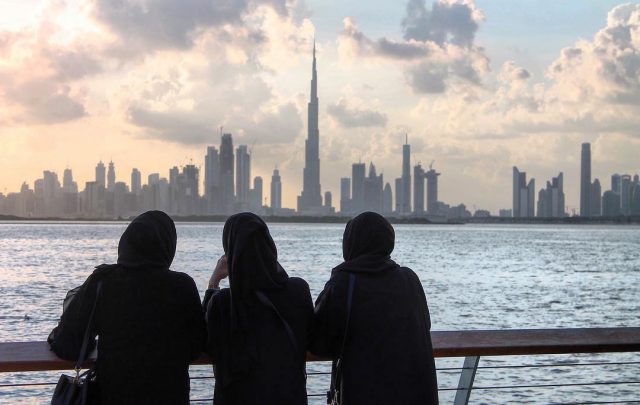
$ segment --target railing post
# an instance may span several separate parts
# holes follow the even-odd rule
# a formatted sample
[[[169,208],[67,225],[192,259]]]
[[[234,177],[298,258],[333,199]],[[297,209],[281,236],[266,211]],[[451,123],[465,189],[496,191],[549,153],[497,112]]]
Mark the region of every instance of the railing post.
[[[464,361],[462,370],[460,376],[458,387],[454,401],[454,405],[467,405],[469,400],[480,358],[480,356],[467,356]]]

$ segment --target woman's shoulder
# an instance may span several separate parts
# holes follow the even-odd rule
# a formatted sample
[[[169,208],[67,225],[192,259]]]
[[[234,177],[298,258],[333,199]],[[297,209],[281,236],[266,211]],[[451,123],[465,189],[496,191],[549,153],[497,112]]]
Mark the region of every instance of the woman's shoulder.
[[[291,288],[305,290],[309,290],[309,286],[307,282],[307,281],[302,278],[298,277],[289,277],[287,284]]]
[[[404,278],[409,280],[413,282],[417,285],[422,285],[420,279],[416,273],[412,269],[407,267],[401,266],[398,271],[400,275]]]
[[[191,276],[186,273],[179,271],[170,270],[166,273],[168,273],[170,279],[187,284],[191,284],[195,285],[196,283]]]
[[[413,278],[417,279],[418,277],[416,273],[410,268],[408,267],[400,266],[398,270],[402,275],[409,278]]]
[[[198,290],[195,282],[191,276],[185,273],[177,271],[169,270],[167,273],[167,282],[174,283],[185,289],[193,289]]]

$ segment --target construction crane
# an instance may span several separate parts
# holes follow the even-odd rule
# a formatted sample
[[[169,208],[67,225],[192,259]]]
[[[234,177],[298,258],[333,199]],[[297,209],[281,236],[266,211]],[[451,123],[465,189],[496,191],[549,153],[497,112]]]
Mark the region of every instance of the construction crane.
[[[429,166],[429,170],[432,170],[432,167],[435,162],[435,160],[432,160]]]

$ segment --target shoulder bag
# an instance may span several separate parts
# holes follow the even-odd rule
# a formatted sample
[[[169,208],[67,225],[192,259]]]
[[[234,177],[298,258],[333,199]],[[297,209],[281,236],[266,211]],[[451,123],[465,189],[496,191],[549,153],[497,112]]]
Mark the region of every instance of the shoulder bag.
[[[82,364],[86,357],[90,339],[96,305],[100,293],[101,285],[101,281],[97,287],[96,299],[93,304],[84,336],[79,356],[75,366],[75,376],[61,375],[55,388],[51,402],[51,405],[84,405],[97,404],[97,386],[95,365],[81,374]]]
[[[342,367],[344,351],[347,338],[349,324],[351,312],[355,280],[355,275],[350,272],[349,279],[347,301],[347,315],[343,339],[340,354],[337,359],[333,361],[332,366],[331,382],[330,389],[327,393],[327,404],[334,405],[339,405],[343,403],[342,398],[343,390]]]

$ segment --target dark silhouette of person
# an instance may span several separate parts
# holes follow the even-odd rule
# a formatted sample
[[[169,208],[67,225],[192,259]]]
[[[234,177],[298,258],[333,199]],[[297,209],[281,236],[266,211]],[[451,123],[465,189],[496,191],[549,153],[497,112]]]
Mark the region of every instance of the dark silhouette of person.
[[[206,333],[197,287],[190,276],[169,269],[175,255],[177,238],[175,226],[171,218],[161,211],[148,211],[135,218],[126,229],[119,242],[117,264],[98,266],[82,285],[70,291],[64,301],[64,309],[59,324],[48,337],[51,348],[58,356],[70,360],[77,360],[92,308],[96,302],[91,334],[91,348],[95,347],[95,336],[99,335],[96,365],[99,396],[102,404],[188,404],[190,387],[189,374],[189,362],[197,358],[204,348]]]
[[[437,380],[430,333],[430,318],[426,298],[420,281],[411,269],[399,266],[389,257],[394,247],[395,233],[390,223],[381,215],[371,212],[365,212],[350,220],[346,226],[343,238],[343,252],[344,262],[332,270],[331,277],[316,301],[311,352],[334,360],[333,374],[337,371],[335,361],[341,356],[342,378],[336,384],[341,394],[342,404],[348,405],[361,404],[438,404]],[[353,283],[351,310],[347,327],[347,306],[350,278]]]
[[[207,351],[214,360],[215,385],[214,400],[215,405],[245,404],[307,404],[306,387],[305,360],[313,314],[313,305],[308,285],[303,279],[289,276],[278,262],[276,247],[265,222],[253,213],[241,213],[232,216],[226,221],[223,232],[223,246],[225,255],[220,258],[211,278],[203,304],[205,309],[208,334]],[[230,288],[219,289],[219,282],[228,276]]]

